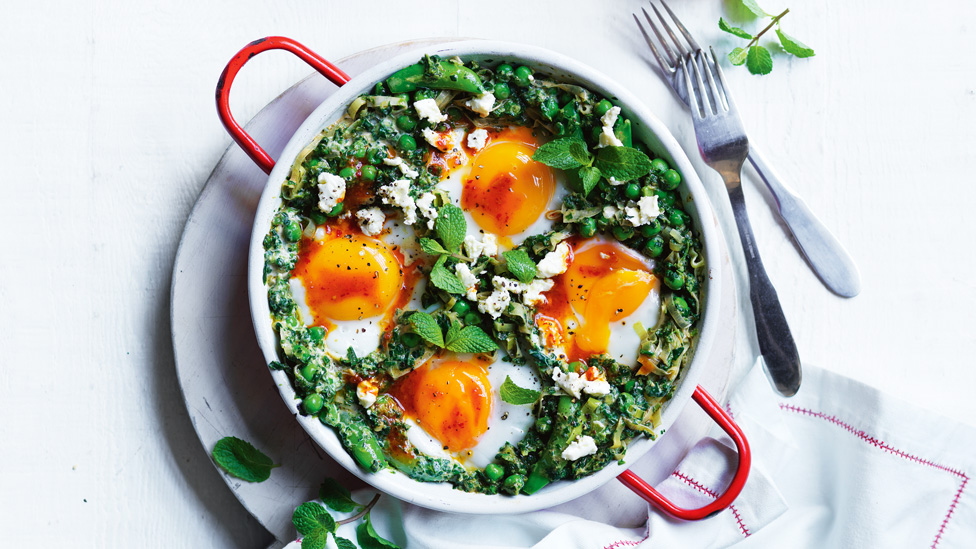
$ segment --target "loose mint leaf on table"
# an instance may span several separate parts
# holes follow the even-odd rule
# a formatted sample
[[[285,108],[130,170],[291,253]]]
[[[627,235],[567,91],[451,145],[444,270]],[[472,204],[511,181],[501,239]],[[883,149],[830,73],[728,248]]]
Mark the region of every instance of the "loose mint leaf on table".
[[[293,523],[299,533],[304,537],[302,544],[302,549],[321,549],[325,547],[329,534],[334,533],[336,528],[336,524],[333,518],[323,506],[314,502],[305,502],[298,507],[293,514]]]
[[[583,187],[584,196],[586,196],[595,188],[599,181],[601,176],[601,172],[598,168],[590,167],[584,167],[579,170],[579,174]]]
[[[438,347],[444,347],[444,343],[443,334],[440,327],[432,316],[425,312],[419,311],[411,314],[408,320],[417,335],[429,343]]]
[[[338,549],[357,549],[356,545],[351,541],[347,539],[338,536],[334,536],[335,541]]]
[[[744,39],[752,39],[753,37],[751,34],[740,28],[729,25],[724,19],[725,18],[720,17],[719,24],[720,29],[724,31]]]
[[[270,477],[271,469],[278,467],[271,459],[248,442],[236,437],[224,437],[217,442],[212,452],[212,456],[216,463],[229,474],[237,478],[251,482],[261,482],[266,480]]]
[[[728,54],[728,58],[731,64],[739,66],[745,63],[748,51],[740,47],[736,47]]]
[[[449,331],[448,341],[445,346],[448,350],[460,353],[481,353],[493,351],[499,348],[497,345],[479,326],[467,326],[452,335]]]
[[[437,218],[435,222],[435,232],[449,252],[458,252],[466,234],[466,222],[463,211],[458,207],[452,204],[446,204],[439,209]]]
[[[535,403],[541,396],[541,392],[521,387],[514,383],[508,375],[500,388],[500,395],[503,401],[516,405],[522,405]]]
[[[603,147],[598,153],[593,166],[598,168],[602,176],[620,181],[629,181],[647,175],[651,170],[651,162],[647,155],[636,149],[628,147]]]
[[[319,496],[326,506],[338,512],[348,512],[357,509],[362,509],[364,506],[355,502],[351,497],[349,490],[330,477],[325,479],[320,487]]]
[[[364,521],[360,523],[356,530],[357,534],[357,541],[362,549],[382,549],[389,548],[400,549],[397,545],[381,537],[375,530],[372,525],[369,512],[364,516]]]
[[[769,15],[761,8],[755,0],[741,0],[744,7],[754,14],[759,17],[764,17]]]
[[[520,282],[527,283],[535,278],[537,271],[537,267],[525,250],[518,249],[503,252],[503,256],[506,260],[508,268],[516,277]]]
[[[573,137],[553,140],[543,145],[536,150],[532,157],[534,161],[539,162],[558,169],[570,169],[578,167],[585,163],[578,160],[572,151],[574,144],[577,144],[576,149],[577,155],[579,152],[579,144],[582,144],[584,156],[586,152],[586,145],[580,139]]]
[[[433,239],[429,238],[421,238],[420,243],[421,249],[426,253],[432,255],[439,255],[449,253],[440,243]]]
[[[810,48],[798,40],[786,34],[777,28],[776,32],[785,51],[797,57],[804,58],[811,57],[815,55],[814,49]]]
[[[449,293],[462,295],[466,293],[466,289],[454,273],[444,266],[447,256],[442,255],[431,270],[430,275],[430,280],[433,285],[438,288],[446,291]]]
[[[772,59],[769,51],[764,46],[755,45],[749,48],[746,61],[747,67],[750,73],[757,75],[764,75],[771,72],[773,65]]]

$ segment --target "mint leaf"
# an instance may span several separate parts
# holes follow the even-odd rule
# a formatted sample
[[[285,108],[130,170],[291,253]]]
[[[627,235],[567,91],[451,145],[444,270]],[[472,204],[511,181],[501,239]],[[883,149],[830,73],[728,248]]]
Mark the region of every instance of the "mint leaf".
[[[440,327],[432,316],[426,312],[418,311],[411,314],[408,320],[416,334],[429,343],[438,347],[444,347],[444,343],[443,334]]]
[[[728,58],[731,64],[738,66],[742,65],[746,60],[747,55],[748,51],[740,47],[736,47],[728,54]]]
[[[364,520],[357,528],[357,540],[362,549],[382,549],[387,548],[400,549],[397,545],[381,537],[373,528],[369,512],[364,516]]]
[[[212,452],[212,456],[215,462],[230,475],[249,482],[261,482],[266,480],[270,477],[271,469],[278,467],[271,459],[248,442],[236,437],[224,437],[217,442]]]
[[[333,518],[324,507],[314,502],[305,502],[298,507],[293,514],[292,521],[297,530],[304,538],[302,542],[302,549],[321,549],[325,547],[329,534],[335,532],[336,524]]]
[[[506,260],[509,271],[513,273],[518,280],[524,283],[528,283],[535,278],[537,271],[537,267],[525,250],[518,249],[503,252],[503,256]]]
[[[596,186],[600,179],[601,173],[599,169],[594,167],[584,167],[579,170],[579,175],[582,183],[584,196],[588,195]]]
[[[755,75],[764,75],[771,72],[773,64],[771,56],[768,50],[763,46],[755,45],[749,48],[747,56],[746,63],[749,72]]]
[[[433,239],[429,238],[421,238],[419,242],[422,250],[426,253],[432,255],[437,255],[449,253],[440,243]]]
[[[450,345],[452,341],[456,339],[460,333],[462,329],[462,325],[457,321],[453,321],[449,327],[447,333],[445,337],[446,344]]]
[[[444,266],[447,256],[443,254],[435,264],[430,273],[430,281],[436,287],[452,294],[458,294],[462,295],[466,293],[466,289],[454,273]]]
[[[532,157],[534,161],[539,162],[558,169],[570,169],[578,167],[586,163],[577,159],[572,151],[574,143],[582,143],[577,137],[568,137],[551,141],[543,145],[536,150]],[[583,150],[585,153],[586,147],[583,143]],[[577,146],[577,153],[580,151]]]
[[[728,24],[724,19],[725,18],[720,17],[719,24],[719,28],[724,31],[744,39],[752,39],[753,37],[751,34],[738,27],[734,27]]]
[[[463,211],[458,207],[452,204],[446,204],[439,209],[435,224],[435,232],[447,249],[452,252],[458,252],[466,234],[466,222]]]
[[[592,162],[592,158],[585,143],[580,140],[576,140],[569,146],[569,152],[574,159],[582,165],[589,166]]]
[[[334,479],[330,477],[324,480],[319,489],[319,497],[325,504],[329,508],[339,512],[348,512],[358,508],[360,510],[363,506],[352,500],[349,490],[340,484]]]
[[[776,32],[785,51],[797,57],[802,58],[811,57],[815,55],[814,50],[792,37],[784,33],[779,29],[777,27]]]
[[[651,169],[651,162],[647,155],[636,149],[628,147],[605,147],[600,149],[594,163],[604,177],[613,178],[617,181],[629,181],[647,175]]]
[[[338,536],[334,536],[335,541],[338,549],[357,549],[356,545],[351,541],[347,539]]]
[[[517,405],[534,404],[541,396],[541,392],[534,390],[520,387],[512,381],[510,377],[506,375],[506,379],[500,388],[500,395],[503,401],[512,404]]]
[[[755,0],[742,0],[742,5],[747,9],[754,14],[759,17],[764,17],[770,15],[765,12],[758,4]]]
[[[449,340],[445,347],[449,350],[461,353],[480,353],[493,351],[498,348],[497,344],[478,326],[466,326],[458,332],[454,338]]]

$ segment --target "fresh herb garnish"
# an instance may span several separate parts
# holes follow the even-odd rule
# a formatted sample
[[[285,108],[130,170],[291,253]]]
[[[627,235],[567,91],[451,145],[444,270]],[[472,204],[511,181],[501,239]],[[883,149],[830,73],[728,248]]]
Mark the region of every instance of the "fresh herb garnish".
[[[320,487],[319,494],[320,498],[327,507],[339,512],[348,512],[357,509],[362,509],[365,507],[352,500],[349,490],[340,484],[334,478],[326,478]]]
[[[524,283],[528,283],[535,278],[537,271],[537,267],[534,261],[531,259],[526,251],[521,249],[516,249],[503,252],[503,256],[506,260],[508,268],[515,276],[518,280]]]
[[[280,466],[273,463],[272,459],[246,441],[233,436],[220,439],[216,444],[212,452],[212,456],[216,463],[229,474],[237,478],[251,482],[263,482],[270,477],[271,469]]]
[[[465,287],[457,277],[455,273],[451,272],[445,265],[447,259],[447,255],[442,255],[435,264],[430,273],[430,281],[434,286],[447,292],[453,294],[463,295],[466,291]]]
[[[469,353],[478,353],[494,351],[499,347],[480,327],[471,325],[462,327],[460,323],[456,321],[451,323],[445,336],[435,318],[430,314],[422,311],[418,311],[411,314],[408,320],[414,331],[418,335],[429,344],[456,352]]]
[[[356,549],[356,544],[345,538],[335,535],[338,526],[363,519],[357,528],[357,538],[362,548],[391,548],[398,549],[398,546],[381,537],[372,526],[370,519],[370,513],[381,495],[377,493],[367,505],[361,505],[352,500],[349,491],[332,478],[326,478],[320,488],[320,499],[331,509],[338,512],[348,512],[356,509],[360,510],[356,515],[337,521],[331,515],[322,505],[314,501],[306,502],[300,505],[293,514],[292,522],[302,537],[302,549],[325,549],[331,533],[338,549]]]
[[[292,521],[299,534],[303,536],[302,549],[321,549],[326,546],[329,535],[336,531],[336,522],[323,506],[315,502],[304,502],[294,511]]]
[[[512,404],[517,405],[534,404],[541,396],[541,392],[530,389],[520,387],[512,381],[510,377],[506,375],[506,379],[500,387],[500,395],[503,401]]]
[[[632,147],[606,147],[599,149],[595,159],[589,152],[585,143],[575,136],[551,141],[538,148],[533,155],[533,160],[562,170],[579,169],[578,174],[582,183],[584,196],[589,194],[602,177],[620,182],[635,180],[651,172],[651,160],[642,152]]]
[[[760,18],[771,18],[769,24],[754,36],[741,28],[733,26],[720,17],[718,25],[721,30],[743,39],[749,40],[745,47],[736,47],[728,55],[729,62],[736,66],[745,64],[750,73],[760,75],[768,74],[772,70],[773,64],[772,56],[766,47],[759,45],[758,41],[765,33],[775,26],[775,30],[784,50],[788,53],[800,58],[811,57],[815,55],[815,51],[796,39],[784,33],[779,27],[780,21],[791,10],[787,9],[778,15],[767,14],[755,0],[741,0],[741,4],[750,12]]]
[[[391,548],[398,549],[398,546],[380,536],[373,527],[369,513],[366,513],[364,520],[357,528],[357,540],[363,549],[376,549]]]
[[[446,249],[451,252],[458,252],[466,234],[466,221],[462,209],[452,204],[447,204],[438,209],[438,216],[435,222],[435,232],[440,239]]]
[[[411,314],[409,318],[409,322],[413,328],[414,332],[427,342],[438,347],[444,348],[444,338],[440,327],[435,320],[429,313],[419,311]]]

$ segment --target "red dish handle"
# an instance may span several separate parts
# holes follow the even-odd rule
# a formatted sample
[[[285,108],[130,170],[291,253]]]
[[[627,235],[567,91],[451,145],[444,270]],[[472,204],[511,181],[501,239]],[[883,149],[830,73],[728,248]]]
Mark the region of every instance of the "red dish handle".
[[[616,477],[625,485],[647,501],[671,516],[685,520],[700,520],[723,510],[732,504],[741,491],[748,477],[751,465],[751,453],[748,443],[742,430],[711,396],[699,385],[692,396],[695,401],[734,441],[739,457],[736,473],[728,487],[715,501],[701,508],[695,509],[684,509],[676,506],[634,473],[628,470]]]
[[[275,163],[268,153],[239,125],[230,112],[229,103],[230,90],[234,79],[241,68],[253,57],[262,52],[274,49],[283,49],[297,56],[338,86],[342,86],[349,81],[350,77],[337,67],[299,43],[286,37],[272,36],[253,41],[243,48],[230,60],[220,76],[216,90],[216,99],[218,114],[224,126],[237,143],[264,172],[270,173]]]

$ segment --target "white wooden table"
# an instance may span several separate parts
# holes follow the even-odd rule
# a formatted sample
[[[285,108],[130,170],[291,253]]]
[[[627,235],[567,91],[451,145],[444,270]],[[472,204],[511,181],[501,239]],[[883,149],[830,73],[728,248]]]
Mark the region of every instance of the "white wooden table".
[[[0,58],[0,146],[5,169],[0,210],[0,532],[6,545],[255,547],[268,538],[227,490],[193,431],[176,381],[169,325],[169,291],[173,257],[187,216],[212,168],[230,142],[216,118],[212,94],[216,78],[231,55],[253,38],[275,34],[291,36],[326,56],[339,57],[384,43],[429,36],[470,36],[527,42],[560,51],[599,68],[641,94],[693,157],[720,213],[731,216],[720,182],[697,158],[689,116],[651,70],[629,15],[641,2],[558,1],[426,2],[424,8],[381,0],[282,2],[259,1],[146,3],[62,0],[4,6],[0,24],[8,49]],[[818,50],[816,58],[795,61],[774,53],[775,71],[762,79],[739,69],[727,71],[753,139],[849,249],[861,268],[865,291],[852,301],[835,297],[820,285],[769,208],[769,197],[747,172],[746,195],[760,248],[806,362],[844,373],[957,420],[976,425],[976,371],[970,363],[976,352],[976,284],[972,283],[976,196],[969,168],[976,163],[976,58],[970,55],[976,4],[961,1],[931,9],[916,3],[857,3],[836,0],[804,3],[762,2],[769,11],[792,7],[782,27]],[[237,80],[232,105],[244,121],[309,70],[284,52],[256,58]],[[697,0],[672,4],[699,39],[727,50],[731,43],[716,27],[724,2]]]

